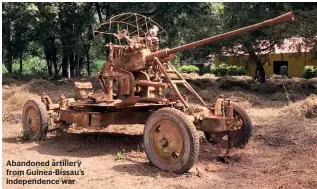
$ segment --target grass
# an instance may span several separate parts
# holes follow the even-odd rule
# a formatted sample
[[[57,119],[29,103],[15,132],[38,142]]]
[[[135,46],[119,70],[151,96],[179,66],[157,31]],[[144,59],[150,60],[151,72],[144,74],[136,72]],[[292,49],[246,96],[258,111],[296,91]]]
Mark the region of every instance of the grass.
[[[302,117],[308,118],[312,118],[317,117],[317,96],[314,94],[309,95],[306,99],[293,103],[290,100],[290,105],[285,108],[284,111],[293,113],[297,118],[304,118]]]
[[[124,153],[125,153],[125,151],[123,148],[121,151],[117,152],[115,159],[117,161],[125,161],[126,159],[126,157]]]
[[[17,139],[18,141],[23,142],[30,140],[30,135],[32,134],[28,131],[21,131]]]

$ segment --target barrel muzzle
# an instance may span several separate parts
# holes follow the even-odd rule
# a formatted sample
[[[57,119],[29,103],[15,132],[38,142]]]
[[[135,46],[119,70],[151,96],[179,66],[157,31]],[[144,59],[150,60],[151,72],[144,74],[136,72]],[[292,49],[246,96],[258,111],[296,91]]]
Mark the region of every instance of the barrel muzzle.
[[[289,12],[287,13],[286,13],[282,15],[272,19],[265,21],[267,25],[271,25],[284,22],[289,22],[293,20],[294,20],[294,16],[293,12]]]

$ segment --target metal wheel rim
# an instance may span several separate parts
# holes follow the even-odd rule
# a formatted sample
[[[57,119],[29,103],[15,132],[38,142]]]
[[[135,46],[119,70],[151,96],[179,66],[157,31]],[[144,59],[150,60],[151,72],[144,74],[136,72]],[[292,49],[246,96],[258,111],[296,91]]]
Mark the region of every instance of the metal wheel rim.
[[[183,139],[184,137],[181,131],[173,121],[169,120],[162,120],[155,124],[151,131],[151,139],[150,137],[152,151],[159,160],[162,163],[167,165],[176,164],[182,159],[184,148],[184,143]]]
[[[25,123],[26,123],[25,127],[27,131],[33,133],[31,134],[35,134],[37,133],[39,128],[40,128],[40,119],[38,114],[38,110],[36,108],[32,107],[28,107],[25,112]]]

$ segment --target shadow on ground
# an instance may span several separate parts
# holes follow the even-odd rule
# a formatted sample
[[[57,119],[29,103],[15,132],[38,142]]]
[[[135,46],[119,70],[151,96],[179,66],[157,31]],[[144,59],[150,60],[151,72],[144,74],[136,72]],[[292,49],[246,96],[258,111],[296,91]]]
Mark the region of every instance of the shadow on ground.
[[[11,137],[1,139],[5,143],[20,143],[19,145],[34,143],[31,148],[26,149],[32,151],[36,151],[41,154],[56,156],[78,157],[81,158],[108,155],[115,155],[119,152],[130,153],[140,153],[142,157],[141,158],[146,159],[143,143],[143,135],[133,135],[120,133],[104,132],[92,132],[88,133],[63,133],[60,135],[50,134],[45,138],[40,141],[21,141],[16,137]],[[216,146],[207,142],[201,138],[200,149],[199,161],[215,161],[220,151]],[[135,158],[131,158],[127,161],[136,162],[141,162],[139,161],[134,161]]]

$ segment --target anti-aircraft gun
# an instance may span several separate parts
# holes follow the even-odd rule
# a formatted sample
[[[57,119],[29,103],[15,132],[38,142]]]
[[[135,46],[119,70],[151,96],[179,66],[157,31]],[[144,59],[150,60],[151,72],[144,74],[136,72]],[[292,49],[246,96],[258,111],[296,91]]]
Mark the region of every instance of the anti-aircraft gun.
[[[106,45],[109,49],[108,58],[97,76],[102,92],[98,94],[93,92],[93,84],[89,82],[75,82],[75,86],[79,90],[77,99],[60,96],[59,104],[54,103],[48,95],[43,94],[40,100],[30,100],[25,104],[22,114],[22,123],[24,132],[28,132],[31,139],[36,140],[46,135],[50,131],[66,129],[73,124],[88,129],[101,129],[113,124],[144,124],[144,145],[146,154],[151,163],[164,170],[179,173],[189,170],[197,160],[199,153],[199,137],[196,130],[202,130],[210,142],[216,143],[227,149],[226,155],[230,156],[236,148],[242,148],[247,144],[252,132],[252,123],[246,112],[238,104],[227,98],[220,96],[214,104],[208,104],[202,99],[176,69],[169,62],[175,58],[175,53],[187,50],[219,40],[262,27],[293,20],[294,15],[290,12],[278,17],[253,25],[170,49],[159,49],[160,36],[166,36],[166,31],[150,18],[134,13],[126,13],[115,16],[104,22],[99,29],[95,31],[96,36],[101,35],[107,35],[111,42]],[[194,107],[188,103],[188,98],[180,92],[178,85],[183,84],[199,101],[202,106]]]

